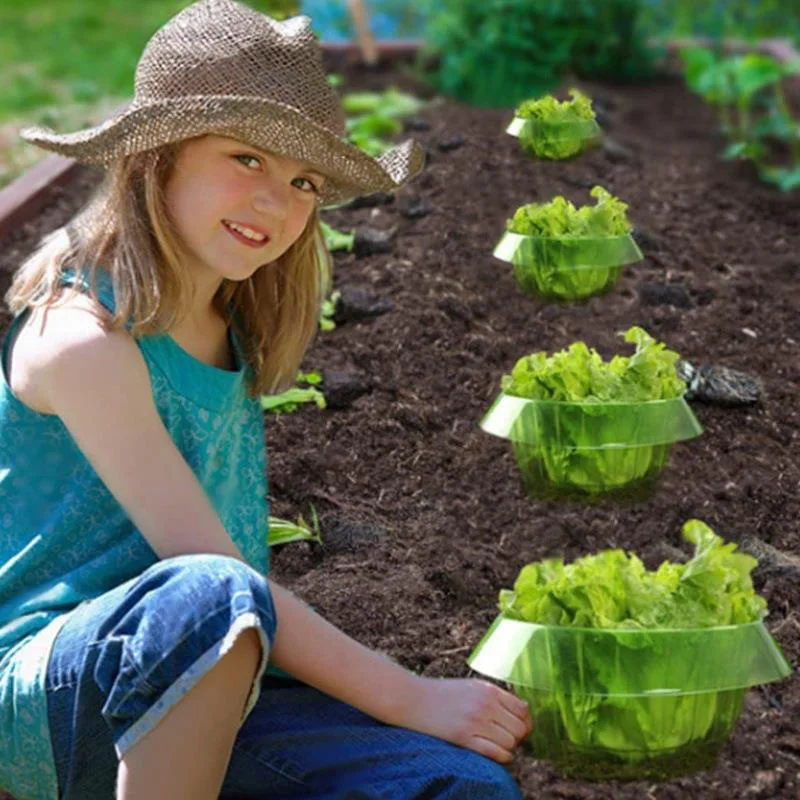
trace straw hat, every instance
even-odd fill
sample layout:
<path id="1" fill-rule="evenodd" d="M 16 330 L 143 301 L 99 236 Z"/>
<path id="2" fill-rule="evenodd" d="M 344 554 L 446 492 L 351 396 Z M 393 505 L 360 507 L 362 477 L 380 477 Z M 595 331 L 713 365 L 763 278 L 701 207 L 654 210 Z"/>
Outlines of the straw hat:
<path id="1" fill-rule="evenodd" d="M 156 32 L 146 46 L 137 65 L 134 98 L 130 104 L 97 127 L 61 136 L 46 128 L 34 127 L 20 131 L 26 141 L 85 163 L 106 164 L 122 156 L 208 133 L 232 137 L 264 150 L 269 150 L 310 164 L 327 177 L 320 199 L 328 205 L 345 201 L 359 195 L 397 189 L 421 169 L 424 155 L 418 143 L 410 139 L 376 159 L 345 141 L 344 115 L 335 92 L 328 84 L 322 65 L 321 51 L 310 28 L 310 19 L 302 15 L 279 22 L 232 0 L 202 0 L 185 8 Z"/>

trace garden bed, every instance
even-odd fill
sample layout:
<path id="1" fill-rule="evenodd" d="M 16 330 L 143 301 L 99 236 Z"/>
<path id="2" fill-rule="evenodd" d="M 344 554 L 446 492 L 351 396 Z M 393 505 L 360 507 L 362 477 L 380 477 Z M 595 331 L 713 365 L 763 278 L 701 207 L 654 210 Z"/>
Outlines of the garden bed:
<path id="1" fill-rule="evenodd" d="M 467 676 L 465 659 L 495 616 L 498 589 L 511 586 L 522 564 L 548 556 L 574 557 L 613 546 L 636 550 L 650 566 L 676 556 L 682 523 L 693 516 L 707 522 L 726 539 L 741 542 L 752 535 L 788 554 L 800 553 L 800 467 L 797 462 L 800 363 L 800 193 L 786 196 L 756 182 L 747 168 L 721 161 L 713 111 L 671 79 L 639 86 L 581 85 L 604 112 L 600 121 L 611 140 L 567 163 L 526 160 L 516 139 L 503 133 L 511 110 L 480 110 L 453 103 L 433 104 L 420 115 L 431 127 L 414 133 L 431 153 L 425 172 L 389 205 L 326 213 L 326 220 L 341 230 L 361 224 L 396 232 L 392 253 L 375 255 L 336 254 L 334 285 L 363 287 L 391 301 L 393 310 L 369 322 L 349 322 L 319 336 L 303 366 L 361 372 L 373 387 L 345 410 L 320 410 L 312 406 L 267 419 L 272 512 L 291 519 L 315 506 L 321 517 L 324 546 L 292 544 L 274 553 L 274 576 L 354 637 L 428 676 Z M 745 409 L 693 405 L 706 433 L 697 440 L 677 445 L 653 500 L 630 507 L 575 507 L 534 502 L 524 495 L 509 444 L 480 430 L 477 423 L 498 392 L 500 379 L 524 353 L 558 350 L 581 338 L 607 356 L 622 349 L 617 333 L 639 324 L 693 364 L 718 363 L 757 374 L 765 384 L 762 403 Z M 520 204 L 563 196 L 584 205 L 594 184 L 601 184 L 627 203 L 645 259 L 624 269 L 616 289 L 581 304 L 550 304 L 532 300 L 516 287 L 510 266 L 490 256 L 507 219 Z M 800 791 L 800 686 L 792 679 L 749 692 L 741 719 L 715 770 L 664 784 L 593 784 L 562 779 L 554 769 L 520 752 L 512 769 L 528 798 L 794 798 Z M 0 290 L 5 291 L 12 271 L 41 234 L 66 221 L 98 180 L 92 171 L 81 171 L 34 220 L 20 226 L 0 242 Z M 756 587 L 770 602 L 769 628 L 795 667 L 800 653 L 800 573 L 788 568 L 756 571 Z M 369 75 L 350 67 L 347 89 L 390 85 L 394 76 L 389 70 Z M 431 213 L 417 215 L 422 200 Z"/>

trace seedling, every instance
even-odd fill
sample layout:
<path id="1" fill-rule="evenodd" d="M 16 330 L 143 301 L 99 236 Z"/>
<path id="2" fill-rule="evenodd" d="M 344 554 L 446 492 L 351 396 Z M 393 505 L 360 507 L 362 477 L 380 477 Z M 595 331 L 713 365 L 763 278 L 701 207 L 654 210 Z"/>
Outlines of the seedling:
<path id="1" fill-rule="evenodd" d="M 312 521 L 311 526 L 306 522 L 303 516 L 299 515 L 296 523 L 276 517 L 269 517 L 268 528 L 268 543 L 270 547 L 298 541 L 313 541 L 322 545 L 321 533 L 316 510 L 312 503 L 311 507 Z"/>
<path id="2" fill-rule="evenodd" d="M 295 386 L 277 395 L 262 395 L 261 400 L 262 409 L 275 413 L 290 413 L 296 411 L 302 403 L 315 403 L 318 408 L 324 409 L 326 405 L 324 394 L 315 387 L 321 384 L 322 380 L 321 374 L 316 372 L 303 373 L 299 372 L 297 378 L 297 383 L 306 384 L 306 387 Z"/>
<path id="3" fill-rule="evenodd" d="M 345 94 L 342 99 L 342 107 L 347 115 L 346 126 L 349 141 L 374 157 L 381 155 L 392 146 L 387 138 L 398 134 L 404 129 L 400 120 L 404 117 L 418 112 L 423 106 L 423 102 L 413 96 L 391 87 L 384 92 L 361 92 Z"/>
<path id="4" fill-rule="evenodd" d="M 335 229 L 327 223 L 320 219 L 320 224 L 323 234 L 326 246 L 330 252 L 344 250 L 348 252 L 352 251 L 355 240 L 355 232 L 352 230 L 346 233 Z"/>
<path id="5" fill-rule="evenodd" d="M 330 331 L 335 329 L 336 325 L 333 319 L 340 296 L 341 292 L 337 290 L 332 292 L 330 296 L 322 302 L 319 325 L 322 331 Z"/>

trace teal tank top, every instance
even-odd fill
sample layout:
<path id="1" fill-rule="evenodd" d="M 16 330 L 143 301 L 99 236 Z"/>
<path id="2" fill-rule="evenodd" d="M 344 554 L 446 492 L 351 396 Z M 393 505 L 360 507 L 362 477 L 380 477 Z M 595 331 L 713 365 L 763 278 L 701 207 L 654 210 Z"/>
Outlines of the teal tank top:
<path id="1" fill-rule="evenodd" d="M 44 681 L 51 644 L 68 611 L 140 574 L 159 559 L 89 463 L 57 416 L 38 414 L 19 401 L 9 388 L 5 371 L 9 344 L 24 315 L 16 318 L 3 343 L 0 376 L 0 733 L 0 787 L 18 798 L 57 800 L 57 780 L 49 736 Z M 266 576 L 269 568 L 266 456 L 263 416 L 259 400 L 247 394 L 247 370 L 234 335 L 230 335 L 238 369 L 230 372 L 205 364 L 184 351 L 170 335 L 162 334 L 136 339 L 148 368 L 155 404 L 169 434 L 205 490 L 226 529 L 249 565 Z M 98 271 L 98 299 L 108 310 L 115 308 L 109 275 Z M 88 291 L 88 281 L 74 275 L 63 279 Z"/>

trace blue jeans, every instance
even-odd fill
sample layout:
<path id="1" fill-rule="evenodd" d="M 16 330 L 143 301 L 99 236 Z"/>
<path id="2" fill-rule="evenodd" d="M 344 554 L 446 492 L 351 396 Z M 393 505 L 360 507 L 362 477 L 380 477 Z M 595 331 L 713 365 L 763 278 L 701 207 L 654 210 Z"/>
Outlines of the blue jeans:
<path id="1" fill-rule="evenodd" d="M 119 759 L 167 713 L 225 653 L 242 629 L 255 628 L 264 646 L 275 639 L 276 616 L 266 578 L 237 559 L 214 555 L 189 555 L 158 561 L 139 576 L 75 609 L 55 640 L 47 676 L 47 696 L 50 731 L 62 800 L 104 800 L 113 798 Z M 220 795 L 223 800 L 297 799 L 316 800 L 435 800 L 518 800 L 522 795 L 505 769 L 487 758 L 433 737 L 385 724 L 306 685 L 265 674 L 262 661 L 253 684 Z"/>

